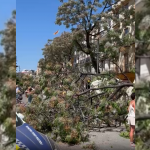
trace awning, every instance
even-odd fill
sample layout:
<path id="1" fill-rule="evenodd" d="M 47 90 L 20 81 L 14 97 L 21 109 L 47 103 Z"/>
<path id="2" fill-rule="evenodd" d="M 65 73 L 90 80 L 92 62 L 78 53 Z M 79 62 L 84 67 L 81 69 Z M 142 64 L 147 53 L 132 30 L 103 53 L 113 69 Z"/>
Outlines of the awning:
<path id="1" fill-rule="evenodd" d="M 126 82 L 127 80 L 125 76 L 127 76 L 130 81 L 133 83 L 135 79 L 135 73 L 132 72 L 124 73 L 124 75 L 122 73 L 119 73 L 116 75 L 116 78 L 120 79 L 120 80 L 125 80 Z M 124 76 L 124 75 L 126 75 Z"/>

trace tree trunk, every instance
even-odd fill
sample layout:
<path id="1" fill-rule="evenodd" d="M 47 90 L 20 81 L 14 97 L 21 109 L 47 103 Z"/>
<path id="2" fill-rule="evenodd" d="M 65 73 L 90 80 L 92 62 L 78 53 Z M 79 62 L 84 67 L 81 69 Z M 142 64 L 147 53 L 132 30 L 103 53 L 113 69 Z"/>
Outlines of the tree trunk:
<path id="1" fill-rule="evenodd" d="M 98 66 L 97 61 L 94 55 L 94 52 L 92 52 L 90 44 L 90 36 L 88 31 L 86 34 L 86 41 L 87 47 L 89 51 L 90 56 L 92 64 L 92 65 L 94 68 L 96 73 L 100 73 L 100 71 L 98 67 L 97 69 L 97 64 Z"/>
<path id="2" fill-rule="evenodd" d="M 94 57 L 94 53 L 92 52 L 91 51 L 90 56 L 92 64 L 92 65 L 94 68 L 96 73 L 100 73 L 100 69 L 98 67 L 98 71 L 97 68 L 97 64 L 98 66 L 96 58 Z"/>

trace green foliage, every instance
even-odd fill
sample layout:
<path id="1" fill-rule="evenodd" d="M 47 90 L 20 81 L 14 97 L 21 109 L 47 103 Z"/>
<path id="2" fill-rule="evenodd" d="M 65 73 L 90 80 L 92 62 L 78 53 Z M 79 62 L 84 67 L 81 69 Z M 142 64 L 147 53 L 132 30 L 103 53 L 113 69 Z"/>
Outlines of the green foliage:
<path id="1" fill-rule="evenodd" d="M 119 9 L 119 14 L 123 14 L 121 18 L 117 18 L 115 14 L 114 14 L 112 10 L 117 9 L 114 7 L 113 9 L 112 5 L 116 3 L 116 1 L 110 0 L 101 2 L 97 0 L 94 1 L 90 0 L 89 1 L 85 0 L 69 0 L 66 2 L 62 3 L 62 4 L 58 9 L 57 17 L 55 23 L 59 25 L 64 25 L 68 28 L 71 27 L 72 29 L 72 36 L 74 47 L 75 50 L 86 54 L 90 56 L 91 60 L 91 63 L 95 70 L 96 72 L 97 68 L 97 65 L 95 56 L 95 51 L 97 48 L 96 40 L 92 41 L 90 40 L 94 37 L 95 38 L 99 35 L 101 36 L 103 32 L 108 33 L 106 34 L 108 35 L 104 36 L 104 40 L 101 40 L 99 45 L 99 49 L 98 51 L 103 53 L 102 59 L 108 59 L 109 57 L 109 60 L 118 61 L 118 56 L 120 47 L 125 46 L 129 46 L 135 42 L 135 38 L 130 34 L 128 34 L 124 35 L 124 29 L 131 25 L 134 26 L 133 21 L 134 23 L 135 17 L 134 8 L 130 8 L 130 10 L 126 9 L 123 7 Z M 114 30 L 109 30 L 113 26 L 118 26 L 118 28 Z M 110 24 L 110 20 L 113 21 L 113 25 Z M 105 9 L 108 9 L 110 8 L 112 9 L 108 11 Z M 106 45 L 109 43 L 110 47 Z M 120 38 L 121 33 L 123 36 Z M 100 70 L 97 71 L 100 72 Z"/>
<path id="2" fill-rule="evenodd" d="M 149 143 L 150 135 L 150 119 L 148 119 L 144 118 L 145 115 L 149 115 L 150 113 L 150 100 L 149 102 L 150 96 L 149 92 L 150 86 L 149 88 L 150 83 L 147 81 L 143 81 L 141 80 L 140 84 L 137 84 L 136 87 L 136 118 L 138 118 L 136 121 L 136 144 L 137 142 L 136 150 L 141 150 L 139 149 L 148 150 L 150 149 L 150 141 Z M 150 13 L 149 9 L 150 5 L 150 1 L 149 0 L 145 0 L 144 3 L 145 3 L 145 7 L 141 11 L 136 13 L 135 18 L 135 29 L 136 47 L 136 55 L 140 56 L 145 55 L 149 56 L 149 50 L 150 40 L 149 42 L 150 34 Z M 143 119 L 139 119 L 141 115 L 142 117 L 143 115 Z"/>
<path id="3" fill-rule="evenodd" d="M 45 64 L 46 63 L 46 67 L 47 70 L 55 71 L 56 70 L 60 70 L 62 68 L 62 64 L 65 62 L 68 62 L 70 60 L 73 53 L 73 46 L 72 33 L 67 32 L 63 32 L 65 33 L 62 33 L 60 37 L 58 37 L 54 38 L 52 44 L 49 39 L 47 43 L 45 46 L 46 47 L 42 49 L 43 51 L 43 55 L 45 55 L 46 60 L 46 61 L 44 61 L 42 58 L 39 62 L 40 66 L 44 69 L 45 67 L 44 62 Z M 48 62 L 49 62 L 49 59 L 51 63 L 47 63 L 46 62 L 47 61 Z M 53 67 L 53 64 L 55 64 L 55 67 Z M 55 63 L 59 62 L 59 64 L 57 64 Z"/>
<path id="4" fill-rule="evenodd" d="M 81 103 L 77 107 L 78 99 L 77 94 L 81 92 L 78 84 L 74 83 L 79 73 L 74 72 L 65 74 L 60 68 L 55 67 L 54 63 L 52 68 L 57 68 L 55 71 L 48 69 L 51 73 L 50 75 L 45 77 L 41 76 L 38 77 L 32 81 L 35 86 L 35 91 L 33 94 L 33 98 L 32 102 L 28 107 L 24 108 L 22 106 L 18 106 L 18 110 L 25 115 L 25 121 L 31 125 L 37 130 L 46 133 L 51 132 L 51 137 L 55 140 L 66 142 L 70 144 L 75 144 L 88 139 L 88 131 L 90 123 L 91 125 L 92 118 L 96 118 L 97 114 L 99 119 L 102 119 L 105 124 L 109 125 L 112 124 L 108 120 L 109 114 L 110 116 L 115 108 L 116 112 L 111 121 L 112 121 L 127 113 L 123 110 L 126 109 L 124 103 L 121 107 L 119 103 L 113 102 L 107 102 L 106 100 L 113 90 L 108 90 L 102 89 L 102 93 L 105 90 L 106 94 L 99 97 L 93 98 L 93 104 L 96 104 L 99 100 L 99 107 L 96 111 L 93 105 L 90 104 L 90 101 L 86 102 L 88 94 L 79 97 L 79 102 Z M 23 76 L 20 82 L 30 82 L 30 77 L 28 76 Z M 114 108 L 107 113 L 107 105 L 113 106 Z M 90 121 L 83 122 L 85 116 L 89 117 Z M 71 70 L 69 66 L 65 66 L 66 73 Z M 114 83 L 113 80 L 108 80 L 105 84 L 110 84 Z M 84 106 L 81 113 L 80 109 L 79 111 L 79 106 Z M 45 100 L 41 97 L 46 96 Z M 95 95 L 95 92 L 90 93 Z M 106 86 L 102 84 L 101 86 Z M 46 63 L 50 63 L 50 61 Z M 44 73 L 47 71 L 46 69 Z M 96 78 L 99 79 L 99 77 Z"/>
<path id="5" fill-rule="evenodd" d="M 83 149 L 95 150 L 96 148 L 94 141 L 93 143 L 88 144 L 84 146 L 83 145 Z"/>
<path id="6" fill-rule="evenodd" d="M 15 91 L 14 93 L 16 86 L 16 11 L 13 11 L 12 13 L 12 17 L 6 24 L 6 29 L 2 30 L 0 33 L 2 37 L 1 44 L 3 46 L 5 54 L 1 53 L 0 56 L 0 101 L 0 125 L 4 127 L 5 129 L 5 135 L 9 137 L 9 140 L 15 139 L 16 137 L 16 122 L 15 107 L 16 101 L 15 96 L 16 98 Z M 5 149 L 9 149 L 10 148 L 9 146 Z M 14 146 L 12 143 L 10 144 L 13 146 Z M 0 139 L 0 140 L 4 140 L 2 139 Z"/>
<path id="7" fill-rule="evenodd" d="M 150 13 L 148 9 L 149 9 L 149 0 L 145 0 L 145 10 L 144 8 L 141 12 L 137 12 L 135 16 L 135 23 L 136 21 L 135 27 L 135 31 L 136 45 L 137 43 L 136 50 L 136 55 L 140 55 L 139 56 L 144 54 L 148 54 L 149 50 L 149 48 L 148 48 L 150 44 L 149 38 L 150 36 L 150 29 L 149 31 L 150 27 L 149 23 L 150 17 Z"/>
<path id="8" fill-rule="evenodd" d="M 136 115 L 137 113 L 136 117 L 143 115 L 143 116 L 147 114 L 149 114 L 150 110 L 150 105 L 149 100 L 150 96 L 149 91 L 149 83 L 147 82 L 142 84 L 144 85 L 142 86 L 141 84 L 140 87 L 141 89 L 136 90 Z M 138 144 L 137 149 L 139 150 L 142 146 L 144 150 L 146 148 L 147 148 L 149 144 L 150 132 L 149 133 L 150 127 L 150 120 L 148 119 L 144 119 L 140 120 L 137 120 L 136 123 L 136 128 L 137 132 L 136 136 L 137 146 Z M 138 88 L 138 84 L 137 87 L 135 88 Z"/>
<path id="9" fill-rule="evenodd" d="M 126 132 L 121 132 L 120 135 L 122 137 L 129 139 L 129 132 L 125 131 Z"/>
<path id="10" fill-rule="evenodd" d="M 39 67 L 41 67 L 42 71 L 41 75 L 34 80 L 28 76 L 23 76 L 20 81 L 26 89 L 32 82 L 35 86 L 35 92 L 32 94 L 33 98 L 32 103 L 28 107 L 24 108 L 19 105 L 17 109 L 25 114 L 25 121 L 31 125 L 37 130 L 46 133 L 51 132 L 51 137 L 56 140 L 66 142 L 70 144 L 75 144 L 88 139 L 88 132 L 91 124 L 93 129 L 94 127 L 95 120 L 100 120 L 99 124 L 103 123 L 109 126 L 117 119 L 124 123 L 124 120 L 120 118 L 127 114 L 126 107 L 126 103 L 119 103 L 124 91 L 122 90 L 115 95 L 117 98 L 112 97 L 113 102 L 107 101 L 109 96 L 113 94 L 114 90 L 113 88 L 102 88 L 100 91 L 106 93 L 95 97 L 96 91 L 88 92 L 85 94 L 81 95 L 81 82 L 75 83 L 76 79 L 79 77 L 79 73 L 72 67 L 73 61 L 74 50 L 81 51 L 86 54 L 90 55 L 93 67 L 96 69 L 96 59 L 94 53 L 97 47 L 96 43 L 91 41 L 91 36 L 90 34 L 102 25 L 105 25 L 105 29 L 109 32 L 107 37 L 100 45 L 99 51 L 104 54 L 104 59 L 110 59 L 117 62 L 118 58 L 118 53 L 120 46 L 128 45 L 132 42 L 128 35 L 124 37 L 122 42 L 119 37 L 121 32 L 118 30 L 114 32 L 108 31 L 106 20 L 112 18 L 112 15 L 108 15 L 108 13 L 91 13 L 96 12 L 96 8 L 105 7 L 106 1 L 102 4 L 97 1 L 93 2 L 96 4 L 91 4 L 86 1 L 82 2 L 78 0 L 73 0 L 65 3 L 60 6 L 58 11 L 56 23 L 60 25 L 63 23 L 68 27 L 73 25 L 78 26 L 74 29 L 72 29 L 72 33 L 63 33 L 60 37 L 54 38 L 53 42 L 49 39 L 43 50 L 44 58 L 39 60 Z M 103 83 L 97 87 L 103 87 L 107 85 L 115 86 L 119 84 L 114 80 L 115 74 L 108 72 L 105 80 L 101 77 L 95 77 L 95 80 L 103 79 Z M 103 16 L 107 19 L 103 22 L 99 22 Z M 91 105 L 90 96 L 95 96 L 92 100 L 93 105 Z M 129 24 L 130 19 L 124 24 Z M 86 17 L 90 20 L 85 22 Z M 120 22 L 113 18 L 116 23 Z M 113 43 L 116 42 L 115 46 L 109 43 Z M 94 107 L 98 104 L 100 105 L 96 108 Z M 109 6 L 111 4 L 107 2 Z M 129 14 L 125 16 L 129 17 Z M 82 42 L 85 41 L 85 44 Z"/>

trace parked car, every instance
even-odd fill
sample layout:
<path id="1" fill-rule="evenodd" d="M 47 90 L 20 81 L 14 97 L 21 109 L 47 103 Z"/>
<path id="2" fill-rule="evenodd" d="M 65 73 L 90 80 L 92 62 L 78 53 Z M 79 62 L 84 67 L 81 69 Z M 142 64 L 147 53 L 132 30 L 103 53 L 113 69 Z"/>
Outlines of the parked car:
<path id="1" fill-rule="evenodd" d="M 58 147 L 54 141 L 47 136 L 37 131 L 32 127 L 26 123 L 23 119 L 24 116 L 22 114 L 18 113 L 16 113 L 16 150 L 59 150 Z"/>

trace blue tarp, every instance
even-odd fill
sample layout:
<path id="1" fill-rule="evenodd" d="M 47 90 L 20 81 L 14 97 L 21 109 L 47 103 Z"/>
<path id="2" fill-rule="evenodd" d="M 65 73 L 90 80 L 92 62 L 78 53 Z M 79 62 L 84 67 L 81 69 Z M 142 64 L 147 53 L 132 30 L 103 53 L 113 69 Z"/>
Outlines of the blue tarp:
<path id="1" fill-rule="evenodd" d="M 16 143 L 21 149 L 21 147 L 26 149 L 27 150 L 53 150 L 51 146 L 51 144 L 47 137 L 46 136 L 41 134 L 38 132 L 33 128 L 26 123 L 24 123 L 24 124 L 16 128 Z"/>

